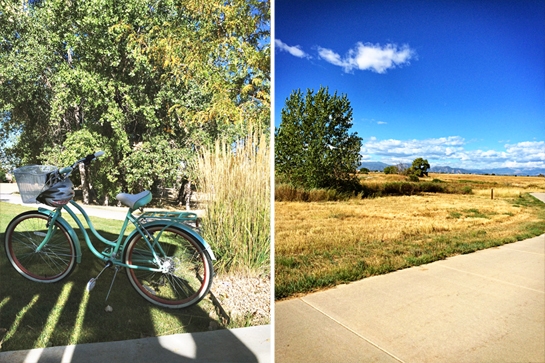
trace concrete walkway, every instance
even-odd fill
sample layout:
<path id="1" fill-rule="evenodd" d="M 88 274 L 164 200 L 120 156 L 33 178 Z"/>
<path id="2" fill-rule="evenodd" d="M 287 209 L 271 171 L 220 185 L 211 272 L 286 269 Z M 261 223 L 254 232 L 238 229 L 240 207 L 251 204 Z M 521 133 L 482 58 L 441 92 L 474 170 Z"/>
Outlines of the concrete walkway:
<path id="1" fill-rule="evenodd" d="M 6 363 L 109 363 L 149 363 L 153 362 L 162 363 L 219 362 L 270 362 L 270 325 L 256 327 L 187 334 L 181 334 L 133 340 L 65 346 L 20 351 L 0 352 L 0 363 Z"/>
<path id="2" fill-rule="evenodd" d="M 362 362 L 451 363 L 505 362 L 514 363 L 545 362 L 545 234 L 531 239 L 452 258 L 367 279 L 275 304 L 275 361 L 279 363 L 294 362 Z M 545 193 L 533 194 L 545 202 Z"/>

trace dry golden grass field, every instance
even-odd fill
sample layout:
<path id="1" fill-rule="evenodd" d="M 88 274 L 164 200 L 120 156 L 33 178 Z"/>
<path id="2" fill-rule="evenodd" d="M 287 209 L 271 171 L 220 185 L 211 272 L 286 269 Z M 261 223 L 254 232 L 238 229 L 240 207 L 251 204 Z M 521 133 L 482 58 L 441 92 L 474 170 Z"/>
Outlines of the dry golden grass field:
<path id="1" fill-rule="evenodd" d="M 441 183 L 466 185 L 472 189 L 472 194 L 451 194 L 427 193 L 409 196 L 391 196 L 367 199 L 355 198 L 341 202 L 275 202 L 275 282 L 276 298 L 280 299 L 363 278 L 429 262 L 455 255 L 492 247 L 545 233 L 545 206 L 527 193 L 545 191 L 545 177 L 533 177 L 430 174 L 429 178 L 421 179 Z M 363 176 L 362 182 L 383 183 L 404 177 L 376 173 Z M 494 200 L 490 197 L 494 189 Z"/>

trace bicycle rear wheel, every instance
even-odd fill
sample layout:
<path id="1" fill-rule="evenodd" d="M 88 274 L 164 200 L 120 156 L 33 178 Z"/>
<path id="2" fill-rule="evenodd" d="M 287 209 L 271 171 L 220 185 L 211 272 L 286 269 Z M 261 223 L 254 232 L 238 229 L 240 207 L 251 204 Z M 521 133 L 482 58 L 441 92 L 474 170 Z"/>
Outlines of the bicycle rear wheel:
<path id="1" fill-rule="evenodd" d="M 52 283 L 62 280 L 70 274 L 76 265 L 76 250 L 73 241 L 67 231 L 58 221 L 51 227 L 53 234 L 47 244 L 40 252 L 36 252 L 36 248 L 41 244 L 48 232 L 48 216 L 36 211 L 32 211 L 18 215 L 11 221 L 6 230 L 4 244 L 7 257 L 13 267 L 24 277 L 35 282 Z"/>
<path id="2" fill-rule="evenodd" d="M 139 233 L 130 241 L 125 249 L 125 264 L 151 268 L 162 268 L 161 272 L 155 272 L 134 268 L 126 268 L 129 280 L 138 293 L 151 303 L 168 308 L 183 308 L 198 303 L 208 292 L 212 283 L 213 267 L 209 257 L 202 247 L 199 241 L 188 233 L 175 227 L 155 226 L 146 228 L 155 239 L 154 251 L 159 257 L 160 262 L 154 261 L 153 255 L 144 238 Z"/>

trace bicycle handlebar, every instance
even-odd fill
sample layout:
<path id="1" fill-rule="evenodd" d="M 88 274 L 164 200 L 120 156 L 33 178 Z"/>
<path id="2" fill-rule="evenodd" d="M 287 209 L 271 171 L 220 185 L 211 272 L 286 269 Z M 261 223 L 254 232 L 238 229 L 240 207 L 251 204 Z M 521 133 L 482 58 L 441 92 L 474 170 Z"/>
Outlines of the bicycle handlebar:
<path id="1" fill-rule="evenodd" d="M 87 155 L 86 157 L 81 159 L 77 161 L 71 166 L 65 167 L 59 170 L 60 175 L 61 174 L 65 174 L 64 178 L 68 177 L 76 166 L 81 163 L 84 163 L 85 165 L 89 165 L 92 161 L 103 155 L 104 155 L 104 151 L 97 151 L 97 152 Z"/>
<path id="2" fill-rule="evenodd" d="M 89 165 L 92 161 L 101 156 L 104 154 L 104 151 L 98 151 L 96 152 L 88 155 L 83 159 L 81 159 L 78 163 L 82 161 L 83 161 L 85 165 Z"/>

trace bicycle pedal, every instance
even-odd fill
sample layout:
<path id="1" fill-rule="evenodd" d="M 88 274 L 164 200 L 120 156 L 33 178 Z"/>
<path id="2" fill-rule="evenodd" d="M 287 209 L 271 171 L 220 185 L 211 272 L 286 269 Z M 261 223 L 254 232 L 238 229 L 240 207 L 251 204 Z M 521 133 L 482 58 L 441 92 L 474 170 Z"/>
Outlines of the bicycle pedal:
<path id="1" fill-rule="evenodd" d="M 144 289 L 145 289 L 151 294 L 155 296 L 156 294 L 156 293 L 154 289 L 146 285 L 142 285 Z"/>
<path id="2" fill-rule="evenodd" d="M 86 286 L 86 290 L 89 292 L 94 289 L 94 288 L 96 284 L 96 280 L 95 278 L 91 278 L 88 282 Z"/>

